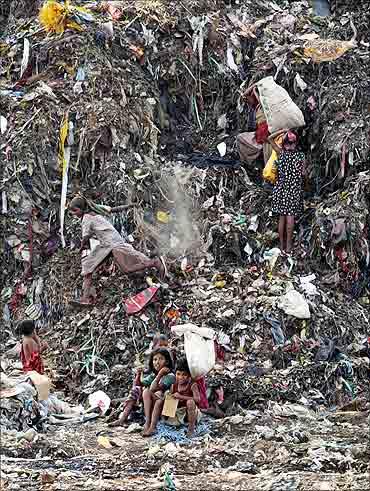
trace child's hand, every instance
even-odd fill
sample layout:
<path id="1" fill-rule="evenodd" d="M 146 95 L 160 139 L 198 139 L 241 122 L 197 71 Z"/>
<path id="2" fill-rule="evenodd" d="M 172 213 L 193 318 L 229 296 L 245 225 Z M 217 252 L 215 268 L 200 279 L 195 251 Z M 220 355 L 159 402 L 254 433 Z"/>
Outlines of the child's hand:
<path id="1" fill-rule="evenodd" d="M 158 372 L 158 376 L 163 376 L 168 374 L 169 372 L 170 374 L 170 369 L 168 367 L 164 367 Z"/>
<path id="2" fill-rule="evenodd" d="M 47 342 L 46 341 L 42 341 L 40 347 L 42 351 L 44 351 L 50 348 L 49 347 L 49 346 Z"/>

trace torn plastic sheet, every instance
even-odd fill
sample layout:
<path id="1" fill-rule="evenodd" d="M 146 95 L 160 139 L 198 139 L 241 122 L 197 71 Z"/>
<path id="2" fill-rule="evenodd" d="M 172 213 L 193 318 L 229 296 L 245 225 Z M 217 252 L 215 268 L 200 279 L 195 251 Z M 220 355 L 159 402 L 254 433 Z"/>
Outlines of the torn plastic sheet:
<path id="1" fill-rule="evenodd" d="M 26 38 L 24 38 L 23 58 L 22 59 L 20 74 L 20 78 L 22 78 L 29 64 L 30 50 L 30 43 L 28 39 Z"/>
<path id="2" fill-rule="evenodd" d="M 64 219 L 65 215 L 66 199 L 68 183 L 68 175 L 71 151 L 71 145 L 73 145 L 74 138 L 73 135 L 73 129 L 74 127 L 73 122 L 69 122 L 68 114 L 66 114 L 60 130 L 59 151 L 59 162 L 61 166 L 62 170 L 62 186 L 60 208 L 60 230 L 62 246 L 64 249 L 66 245 L 64 235 Z M 66 138 L 67 140 L 67 146 L 65 147 Z"/>
<path id="3" fill-rule="evenodd" d="M 207 17 L 203 16 L 204 17 L 193 17 L 189 20 L 191 27 L 193 31 L 193 49 L 194 53 L 198 52 L 199 62 L 200 66 L 204 65 L 203 64 L 203 49 L 204 45 L 205 27 L 208 24 L 209 20 Z"/>

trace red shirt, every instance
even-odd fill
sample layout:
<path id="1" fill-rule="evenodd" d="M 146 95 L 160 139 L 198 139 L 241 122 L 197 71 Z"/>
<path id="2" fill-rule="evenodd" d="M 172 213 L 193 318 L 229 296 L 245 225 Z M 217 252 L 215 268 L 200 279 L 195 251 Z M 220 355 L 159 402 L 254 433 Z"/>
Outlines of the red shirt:
<path id="1" fill-rule="evenodd" d="M 32 352 L 30 357 L 28 361 L 26 359 L 23 347 L 23 345 L 22 345 L 20 354 L 21 360 L 23 366 L 23 370 L 25 373 L 31 371 L 35 371 L 42 375 L 43 375 L 45 370 L 43 362 L 40 353 L 36 351 Z"/>

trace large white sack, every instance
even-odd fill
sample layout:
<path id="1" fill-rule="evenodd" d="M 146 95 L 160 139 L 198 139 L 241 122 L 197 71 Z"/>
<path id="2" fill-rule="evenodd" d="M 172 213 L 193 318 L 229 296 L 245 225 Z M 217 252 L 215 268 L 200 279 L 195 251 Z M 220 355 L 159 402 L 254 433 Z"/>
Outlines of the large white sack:
<path id="1" fill-rule="evenodd" d="M 198 327 L 197 325 L 190 323 L 186 323 L 188 324 L 184 324 L 173 326 L 171 329 L 172 332 L 177 335 L 180 336 L 186 333 L 187 332 L 192 332 L 201 336 L 205 338 L 212 339 L 214 339 L 215 335 L 215 331 L 212 329 L 204 327 Z"/>
<path id="2" fill-rule="evenodd" d="M 193 332 L 185 332 L 184 337 L 184 344 L 185 352 L 191 375 L 195 379 L 204 376 L 211 371 L 214 367 L 216 359 L 215 356 L 214 341 L 210 339 L 206 339 Z"/>
<path id="3" fill-rule="evenodd" d="M 310 319 L 310 313 L 309 306 L 302 294 L 297 291 L 293 289 L 288 291 L 285 295 L 280 298 L 279 308 L 283 310 L 287 315 L 291 315 L 297 318 L 302 319 Z"/>
<path id="4" fill-rule="evenodd" d="M 262 107 L 267 120 L 268 126 L 270 133 L 286 128 L 288 129 L 301 127 L 305 125 L 304 117 L 302 112 L 292 100 L 286 90 L 275 82 L 272 76 L 261 79 L 257 84 L 257 86 Z"/>

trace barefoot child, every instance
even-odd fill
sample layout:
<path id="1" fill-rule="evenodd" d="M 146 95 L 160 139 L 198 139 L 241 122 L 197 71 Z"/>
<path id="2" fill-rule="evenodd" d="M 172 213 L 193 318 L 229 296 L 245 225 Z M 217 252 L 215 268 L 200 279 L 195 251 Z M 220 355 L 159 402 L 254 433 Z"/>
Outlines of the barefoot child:
<path id="1" fill-rule="evenodd" d="M 82 241 L 80 251 L 82 252 L 88 248 L 90 239 L 95 238 L 99 241 L 99 245 L 92 250 L 88 255 L 82 258 L 83 294 L 81 300 L 75 303 L 82 305 L 89 305 L 95 302 L 95 296 L 92 284 L 94 272 L 107 256 L 112 253 L 115 261 L 124 274 L 143 273 L 147 270 L 152 269 L 157 269 L 163 278 L 166 276 L 166 268 L 163 258 L 150 259 L 144 254 L 134 249 L 119 233 L 107 219 L 91 210 L 88 202 L 84 198 L 76 197 L 71 202 L 69 208 L 73 215 L 81 219 L 82 231 Z"/>
<path id="2" fill-rule="evenodd" d="M 44 365 L 40 354 L 47 348 L 47 343 L 41 342 L 36 332 L 35 322 L 32 320 L 24 320 L 18 326 L 20 333 L 23 336 L 20 355 L 24 372 L 35 371 L 42 375 L 44 372 Z"/>
<path id="3" fill-rule="evenodd" d="M 167 423 L 175 426 L 179 426 L 187 421 L 188 423 L 188 436 L 192 436 L 194 434 L 195 426 L 201 415 L 199 408 L 200 400 L 200 396 L 198 384 L 192 380 L 188 364 L 186 359 L 184 357 L 178 361 L 176 368 L 176 380 L 170 390 L 172 397 L 179 400 L 175 418 L 168 418 Z"/>
<path id="4" fill-rule="evenodd" d="M 164 348 L 160 348 L 152 352 L 149 363 L 151 374 L 143 379 L 142 384 L 145 388 L 143 394 L 144 410 L 146 421 L 143 432 L 143 436 L 151 436 L 155 432 L 157 424 L 161 414 L 164 402 L 164 393 L 175 383 L 175 376 L 172 372 L 173 368 L 172 358 L 168 349 Z"/>
<path id="5" fill-rule="evenodd" d="M 143 389 L 144 384 L 148 377 L 143 377 L 143 369 L 141 368 L 137 370 L 129 396 L 125 402 L 124 405 L 123 411 L 120 415 L 119 419 L 109 424 L 110 427 L 117 427 L 126 424 L 131 413 L 140 403 L 142 401 Z M 166 335 L 158 333 L 153 339 L 153 351 L 157 350 L 161 348 L 168 349 L 168 339 Z"/>

